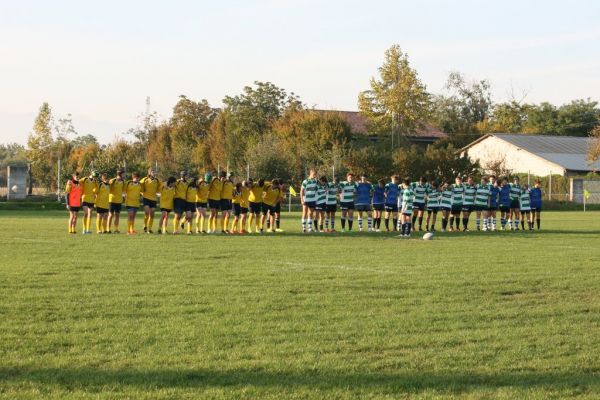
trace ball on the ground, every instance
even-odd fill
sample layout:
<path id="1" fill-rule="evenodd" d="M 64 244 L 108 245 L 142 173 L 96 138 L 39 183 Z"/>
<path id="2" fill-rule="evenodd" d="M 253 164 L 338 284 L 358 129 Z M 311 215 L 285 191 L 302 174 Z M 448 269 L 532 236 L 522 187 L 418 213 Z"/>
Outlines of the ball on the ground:
<path id="1" fill-rule="evenodd" d="M 428 232 L 423 235 L 423 240 L 432 240 L 434 236 L 433 232 Z"/>
<path id="2" fill-rule="evenodd" d="M 15 185 L 11 187 L 11 191 L 14 193 L 18 193 L 17 192 L 19 188 L 18 185 Z"/>

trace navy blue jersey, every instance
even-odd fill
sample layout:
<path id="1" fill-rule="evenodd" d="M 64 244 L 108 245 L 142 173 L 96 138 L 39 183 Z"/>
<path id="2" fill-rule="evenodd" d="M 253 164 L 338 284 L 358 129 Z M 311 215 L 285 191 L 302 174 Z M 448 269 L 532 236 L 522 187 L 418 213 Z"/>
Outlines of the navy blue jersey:
<path id="1" fill-rule="evenodd" d="M 373 198 L 372 200 L 373 204 L 384 204 L 385 200 L 385 187 L 381 187 L 378 185 L 373 187 Z"/>
<path id="2" fill-rule="evenodd" d="M 385 203 L 387 205 L 397 205 L 398 198 L 399 192 L 399 187 L 398 185 L 393 183 L 394 182 L 390 182 L 385 185 L 385 186 L 384 190 L 386 198 Z"/>
<path id="3" fill-rule="evenodd" d="M 500 187 L 490 184 L 490 207 L 494 208 L 498 206 L 499 201 L 499 197 Z"/>
<path id="4" fill-rule="evenodd" d="M 510 207 L 511 203 L 511 189 L 509 185 L 504 185 L 506 186 L 501 187 L 499 191 L 499 201 L 501 206 Z"/>
<path id="5" fill-rule="evenodd" d="M 365 182 L 360 182 L 357 184 L 356 199 L 356 205 L 371 205 L 371 200 L 372 184 Z"/>
<path id="6" fill-rule="evenodd" d="M 531 188 L 530 191 L 530 204 L 532 208 L 541 208 L 542 206 L 542 193 L 541 188 Z"/>

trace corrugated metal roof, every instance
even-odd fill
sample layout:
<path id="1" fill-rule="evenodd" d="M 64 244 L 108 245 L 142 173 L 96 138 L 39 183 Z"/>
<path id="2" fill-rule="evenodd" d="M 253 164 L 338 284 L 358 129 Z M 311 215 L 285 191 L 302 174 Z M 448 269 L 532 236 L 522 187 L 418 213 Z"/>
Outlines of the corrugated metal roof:
<path id="1" fill-rule="evenodd" d="M 559 136 L 533 135 L 517 134 L 493 134 L 490 136 L 495 136 L 529 152 L 539 156 L 557 164 L 569 170 L 582 171 L 600 170 L 600 161 L 590 166 L 587 160 L 587 155 L 589 142 L 589 138 L 583 137 Z"/>

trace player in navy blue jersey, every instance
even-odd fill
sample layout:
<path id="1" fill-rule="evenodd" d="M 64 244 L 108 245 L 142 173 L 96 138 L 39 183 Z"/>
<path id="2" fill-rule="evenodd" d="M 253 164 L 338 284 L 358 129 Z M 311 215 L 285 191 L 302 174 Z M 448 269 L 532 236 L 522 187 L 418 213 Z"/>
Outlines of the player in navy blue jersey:
<path id="1" fill-rule="evenodd" d="M 538 231 L 540 229 L 541 219 L 540 217 L 542 208 L 542 192 L 540 182 L 538 179 L 535 179 L 533 188 L 530 189 L 530 196 L 531 218 L 531 222 L 535 221 L 537 226 Z"/>
<path id="2" fill-rule="evenodd" d="M 367 179 L 366 175 L 362 174 L 360 180 L 357 185 L 356 192 L 356 198 L 355 207 L 359 214 L 358 219 L 359 231 L 363 232 L 363 213 L 366 212 L 368 220 L 368 231 L 371 232 L 372 230 L 372 220 L 371 203 L 372 185 Z"/>
<path id="3" fill-rule="evenodd" d="M 388 182 L 385 186 L 384 190 L 385 200 L 385 223 L 386 231 L 390 231 L 389 226 L 389 220 L 391 216 L 393 219 L 393 225 L 392 230 L 397 232 L 398 218 L 398 206 L 399 184 L 398 176 L 394 175 L 391 178 L 391 182 Z"/>
<path id="4" fill-rule="evenodd" d="M 504 230 L 507 223 L 507 219 L 510 215 L 511 202 L 510 189 L 507 177 L 504 177 L 500 185 L 499 190 L 499 208 L 501 215 L 501 229 Z"/>
<path id="5" fill-rule="evenodd" d="M 373 190 L 373 196 L 372 200 L 373 210 L 373 227 L 376 232 L 380 232 L 380 228 L 382 216 L 385 208 L 385 180 L 380 179 L 377 185 L 374 185 Z"/>

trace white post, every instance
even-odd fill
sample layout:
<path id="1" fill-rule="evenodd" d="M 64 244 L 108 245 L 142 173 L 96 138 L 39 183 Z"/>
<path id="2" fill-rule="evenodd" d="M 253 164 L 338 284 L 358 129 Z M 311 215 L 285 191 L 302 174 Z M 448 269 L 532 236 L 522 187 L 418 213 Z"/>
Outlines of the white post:
<path id="1" fill-rule="evenodd" d="M 158 162 L 156 159 L 155 164 L 155 173 L 158 177 Z"/>
<path id="2" fill-rule="evenodd" d="M 218 162 L 217 169 L 217 178 L 219 176 L 220 172 L 220 165 Z"/>
<path id="3" fill-rule="evenodd" d="M 226 166 L 227 169 L 226 171 L 228 175 L 229 173 L 229 161 L 227 161 L 227 168 Z"/>
<path id="4" fill-rule="evenodd" d="M 552 171 L 550 171 L 549 182 L 549 191 L 548 189 L 549 197 L 549 201 L 551 201 L 552 189 Z"/>
<path id="5" fill-rule="evenodd" d="M 332 183 L 335 178 L 335 165 L 333 165 L 332 168 Z"/>
<path id="6" fill-rule="evenodd" d="M 60 158 L 58 158 L 57 167 L 57 201 L 60 202 L 60 190 L 61 182 L 60 178 L 61 172 L 61 162 Z"/>
<path id="7" fill-rule="evenodd" d="M 291 212 L 291 200 L 292 194 L 291 196 L 291 191 L 288 191 L 288 212 Z"/>
<path id="8" fill-rule="evenodd" d="M 249 180 L 250 176 L 250 166 L 248 162 L 247 167 L 247 180 Z"/>
<path id="9" fill-rule="evenodd" d="M 586 212 L 586 200 L 585 191 L 583 194 L 583 211 Z"/>
<path id="10" fill-rule="evenodd" d="M 528 183 L 527 181 L 528 185 L 529 187 L 531 185 L 530 180 L 530 171 L 528 171 Z"/>

